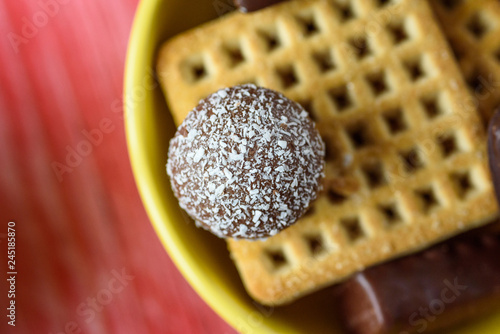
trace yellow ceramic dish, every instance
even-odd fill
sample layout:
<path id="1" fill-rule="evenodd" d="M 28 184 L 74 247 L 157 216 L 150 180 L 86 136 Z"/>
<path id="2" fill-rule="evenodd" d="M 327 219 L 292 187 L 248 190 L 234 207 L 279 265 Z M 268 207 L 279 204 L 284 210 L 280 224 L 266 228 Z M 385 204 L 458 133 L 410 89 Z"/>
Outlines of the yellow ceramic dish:
<path id="1" fill-rule="evenodd" d="M 228 7 L 222 1 L 176 0 L 143 0 L 139 4 L 131 35 L 127 57 L 124 89 L 125 121 L 129 152 L 136 181 L 143 201 L 152 223 L 164 246 L 184 276 L 204 300 L 230 324 L 238 331 L 246 333 L 341 333 L 334 319 L 335 308 L 328 293 L 318 293 L 300 300 L 288 306 L 276 308 L 265 308 L 253 302 L 246 293 L 226 249 L 225 242 L 194 226 L 186 220 L 171 191 L 165 168 L 169 138 L 173 136 L 175 129 L 160 88 L 154 78 L 154 70 L 156 53 L 161 42 L 182 31 L 214 18 Z M 449 332 L 456 334 L 474 333 L 495 334 L 500 333 L 500 314 L 496 314 Z"/>

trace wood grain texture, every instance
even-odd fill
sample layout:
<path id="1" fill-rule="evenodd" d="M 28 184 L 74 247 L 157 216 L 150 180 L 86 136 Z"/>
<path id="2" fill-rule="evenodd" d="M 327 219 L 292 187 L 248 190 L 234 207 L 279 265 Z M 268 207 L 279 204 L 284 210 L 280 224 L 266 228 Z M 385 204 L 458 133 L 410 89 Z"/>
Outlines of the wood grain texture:
<path id="1" fill-rule="evenodd" d="M 71 0 L 12 1 L 0 0 L 0 254 L 5 254 L 7 221 L 17 222 L 17 319 L 15 328 L 8 327 L 3 319 L 0 323 L 0 333 L 108 333 L 235 333 L 192 290 L 171 262 L 153 231 L 138 195 L 129 164 L 123 127 L 122 94 L 123 69 L 127 44 L 137 0 L 82 1 Z M 5 270 L 0 272 L 0 304 L 6 305 Z M 6 268 L 6 256 L 0 255 L 0 267 Z M 125 273 L 121 281 L 115 278 Z"/>

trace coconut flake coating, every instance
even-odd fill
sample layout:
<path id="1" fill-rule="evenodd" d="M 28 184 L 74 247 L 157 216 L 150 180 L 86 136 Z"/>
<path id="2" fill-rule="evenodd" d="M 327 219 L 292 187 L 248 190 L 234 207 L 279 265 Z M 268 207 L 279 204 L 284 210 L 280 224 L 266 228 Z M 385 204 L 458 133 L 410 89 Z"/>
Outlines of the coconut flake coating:
<path id="1" fill-rule="evenodd" d="M 178 129 L 170 144 L 167 167 L 174 193 L 183 209 L 202 227 L 221 237 L 252 239 L 265 238 L 273 235 L 296 222 L 316 198 L 323 176 L 325 147 L 318 132 L 305 110 L 297 103 L 272 90 L 249 84 L 222 89 L 200 101 L 199 105 L 191 111 Z"/>

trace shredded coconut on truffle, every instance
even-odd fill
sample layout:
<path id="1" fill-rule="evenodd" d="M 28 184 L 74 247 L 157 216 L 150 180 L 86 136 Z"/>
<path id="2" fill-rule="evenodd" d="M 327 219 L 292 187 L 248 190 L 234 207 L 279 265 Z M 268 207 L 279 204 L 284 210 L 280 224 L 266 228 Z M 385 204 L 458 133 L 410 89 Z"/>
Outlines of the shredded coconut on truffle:
<path id="1" fill-rule="evenodd" d="M 199 105 L 189 113 L 170 143 L 167 172 L 170 177 L 173 190 L 182 208 L 201 226 L 220 237 L 228 237 L 249 239 L 266 238 L 293 224 L 308 208 L 317 195 L 323 175 L 325 148 L 320 136 L 308 114 L 299 104 L 272 90 L 248 84 L 222 89 L 200 101 Z"/>

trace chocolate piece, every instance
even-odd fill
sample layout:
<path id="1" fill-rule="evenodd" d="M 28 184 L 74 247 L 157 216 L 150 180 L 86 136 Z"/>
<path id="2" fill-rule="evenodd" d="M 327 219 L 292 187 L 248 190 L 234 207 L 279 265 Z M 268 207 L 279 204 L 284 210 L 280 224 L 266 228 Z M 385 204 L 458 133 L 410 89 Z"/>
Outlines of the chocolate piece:
<path id="1" fill-rule="evenodd" d="M 497 199 L 500 204 L 500 109 L 498 109 L 492 117 L 489 124 L 488 133 L 488 149 L 489 165 L 492 177 L 494 187 Z"/>
<path id="2" fill-rule="evenodd" d="M 285 0 L 234 0 L 234 3 L 237 8 L 242 12 L 251 12 L 259 10 L 264 8 L 278 3 L 283 1 Z"/>
<path id="3" fill-rule="evenodd" d="M 341 320 L 348 333 L 357 334 L 420 333 L 445 328 L 489 311 L 500 304 L 500 262 L 497 257 L 500 252 L 500 232 L 493 230 L 494 224 L 476 231 L 472 231 L 419 253 L 368 269 L 354 276 L 344 283 L 334 288 L 338 298 Z"/>
<path id="4" fill-rule="evenodd" d="M 219 90 L 201 101 L 187 116 L 170 143 L 167 171 L 175 194 L 181 207 L 202 227 L 221 237 L 244 239 L 266 238 L 295 223 L 307 210 L 320 189 L 324 165 L 324 144 L 317 129 L 305 110 L 297 103 L 272 90 L 249 84 Z"/>

